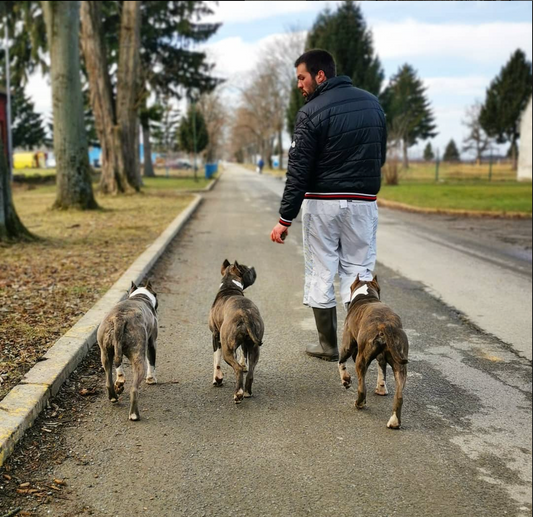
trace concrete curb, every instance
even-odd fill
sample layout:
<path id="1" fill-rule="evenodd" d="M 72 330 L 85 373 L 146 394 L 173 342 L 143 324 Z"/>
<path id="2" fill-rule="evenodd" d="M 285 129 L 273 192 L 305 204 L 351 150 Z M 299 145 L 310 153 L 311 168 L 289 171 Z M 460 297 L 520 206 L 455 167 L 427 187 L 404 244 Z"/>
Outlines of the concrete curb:
<path id="1" fill-rule="evenodd" d="M 167 247 L 193 215 L 202 201 L 202 197 L 197 194 L 190 204 L 167 228 L 156 240 L 130 267 L 102 298 L 68 331 L 51 347 L 39 363 L 34 366 L 0 403 L 0 468 L 13 451 L 16 444 L 31 426 L 50 398 L 56 395 L 63 383 L 76 368 L 96 341 L 97 328 L 105 316 L 115 304 L 124 299 L 132 281 L 138 283 L 148 274 Z"/>
<path id="2" fill-rule="evenodd" d="M 392 209 L 421 214 L 431 214 L 448 215 L 464 217 L 481 218 L 514 219 L 531 219 L 533 215 L 521 212 L 501 212 L 479 211 L 444 209 L 440 209 L 422 208 L 398 202 L 386 200 L 382 198 L 378 198 L 378 203 L 379 207 Z"/>

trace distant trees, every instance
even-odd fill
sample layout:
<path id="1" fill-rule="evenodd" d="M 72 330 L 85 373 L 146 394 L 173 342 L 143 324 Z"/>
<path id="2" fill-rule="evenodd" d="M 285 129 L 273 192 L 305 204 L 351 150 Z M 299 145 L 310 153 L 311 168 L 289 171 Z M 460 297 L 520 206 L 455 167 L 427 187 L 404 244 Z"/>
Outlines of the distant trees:
<path id="1" fill-rule="evenodd" d="M 430 142 L 428 142 L 424 150 L 423 156 L 424 160 L 428 162 L 434 160 L 435 156 L 432 146 Z"/>
<path id="2" fill-rule="evenodd" d="M 179 126 L 178 133 L 179 142 L 181 149 L 191 154 L 194 153 L 200 153 L 205 150 L 209 142 L 209 138 L 206 123 L 202 113 L 198 108 L 195 103 L 192 103 L 186 116 L 182 118 Z"/>
<path id="3" fill-rule="evenodd" d="M 207 163 L 214 163 L 221 155 L 226 139 L 225 127 L 228 122 L 228 113 L 221 98 L 221 94 L 219 90 L 214 91 L 203 95 L 200 99 L 198 106 L 199 111 L 202 115 L 205 121 L 208 137 L 208 143 L 205 149 L 205 158 Z"/>
<path id="4" fill-rule="evenodd" d="M 11 99 L 12 117 L 12 135 L 14 148 L 18 147 L 30 150 L 44 145 L 48 145 L 49 141 L 47 135 L 45 124 L 42 115 L 35 112 L 35 105 L 25 93 L 24 86 L 14 89 Z"/>
<path id="5" fill-rule="evenodd" d="M 398 139 L 402 141 L 403 155 L 403 168 L 409 168 L 408 149 L 419 141 L 437 136 L 435 120 L 426 91 L 427 89 L 412 66 L 405 63 L 392 78 L 381 96 L 383 106 L 387 116 L 387 120 L 390 134 L 397 134 Z"/>
<path id="6" fill-rule="evenodd" d="M 468 128 L 468 133 L 463 142 L 463 152 L 474 152 L 476 156 L 476 163 L 480 165 L 483 154 L 489 147 L 491 142 L 489 137 L 486 134 L 481 125 L 480 118 L 482 107 L 481 103 L 477 102 L 466 110 L 466 116 L 462 123 Z"/>
<path id="7" fill-rule="evenodd" d="M 517 141 L 520 135 L 520 118 L 532 94 L 532 63 L 528 61 L 526 55 L 522 50 L 518 49 L 513 54 L 507 64 L 503 66 L 500 72 L 487 89 L 485 101 L 481 109 L 479 120 L 481 126 L 490 137 L 494 137 L 499 144 L 510 143 L 511 155 L 514 169 L 517 169 Z"/>
<path id="8" fill-rule="evenodd" d="M 448 162 L 460 162 L 460 154 L 457 145 L 452 138 L 447 145 L 443 157 L 443 161 Z"/>

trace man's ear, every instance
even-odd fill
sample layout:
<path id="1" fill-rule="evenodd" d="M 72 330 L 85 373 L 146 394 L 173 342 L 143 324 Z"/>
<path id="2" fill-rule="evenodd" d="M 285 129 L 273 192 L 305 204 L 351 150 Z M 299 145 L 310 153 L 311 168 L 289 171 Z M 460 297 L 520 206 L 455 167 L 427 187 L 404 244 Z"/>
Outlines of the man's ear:
<path id="1" fill-rule="evenodd" d="M 241 279 L 243 279 L 243 283 L 244 289 L 254 284 L 257 277 L 256 273 L 255 268 L 251 267 L 253 268 L 248 269 Z"/>
<path id="2" fill-rule="evenodd" d="M 226 269 L 231 265 L 229 261 L 226 258 L 222 265 L 221 269 L 221 273 L 223 277 L 224 276 Z"/>

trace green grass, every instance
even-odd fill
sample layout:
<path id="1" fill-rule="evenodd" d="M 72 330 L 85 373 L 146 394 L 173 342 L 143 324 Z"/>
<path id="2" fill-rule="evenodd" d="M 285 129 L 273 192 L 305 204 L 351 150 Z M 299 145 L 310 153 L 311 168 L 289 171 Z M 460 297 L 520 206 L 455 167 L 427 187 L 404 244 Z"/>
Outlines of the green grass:
<path id="1" fill-rule="evenodd" d="M 143 178 L 144 188 L 146 190 L 200 190 L 206 187 L 213 180 L 211 179 L 207 180 L 204 176 L 198 175 L 198 181 L 195 181 L 194 176 L 176 177 L 172 177 L 168 178 L 164 177 L 148 178 Z"/>
<path id="2" fill-rule="evenodd" d="M 51 177 L 56 175 L 56 170 L 51 168 L 47 169 L 37 168 L 26 168 L 22 169 L 13 169 L 13 176 L 22 176 L 30 178 L 35 177 Z"/>
<path id="3" fill-rule="evenodd" d="M 421 208 L 434 209 L 480 211 L 485 211 L 497 213 L 506 212 L 518 212 L 528 214 L 532 213 L 532 183 L 504 182 L 479 182 L 464 181 L 462 182 L 444 183 L 404 182 L 397 186 L 383 186 L 379 196 L 382 199 L 393 201 Z"/>

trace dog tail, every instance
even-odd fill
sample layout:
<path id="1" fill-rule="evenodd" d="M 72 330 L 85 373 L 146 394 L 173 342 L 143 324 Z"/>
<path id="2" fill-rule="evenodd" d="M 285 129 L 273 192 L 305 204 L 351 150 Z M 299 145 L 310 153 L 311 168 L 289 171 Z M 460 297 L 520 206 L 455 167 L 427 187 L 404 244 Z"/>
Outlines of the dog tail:
<path id="1" fill-rule="evenodd" d="M 244 321 L 247 332 L 250 339 L 256 346 L 262 346 L 263 342 L 260 336 L 260 331 L 257 327 L 255 323 L 250 319 L 249 315 L 245 314 L 244 317 Z"/>
<path id="2" fill-rule="evenodd" d="M 407 358 L 408 350 L 408 342 L 407 337 L 403 331 L 401 330 L 386 324 L 381 324 L 378 328 L 379 334 L 378 336 L 380 341 L 387 345 L 387 348 L 393 357 L 394 361 L 403 365 L 409 362 Z"/>
<path id="3" fill-rule="evenodd" d="M 120 319 L 116 319 L 114 327 L 114 348 L 115 352 L 114 357 L 114 362 L 116 369 L 122 365 L 123 355 L 122 344 L 124 335 L 124 331 L 127 323 Z"/>

